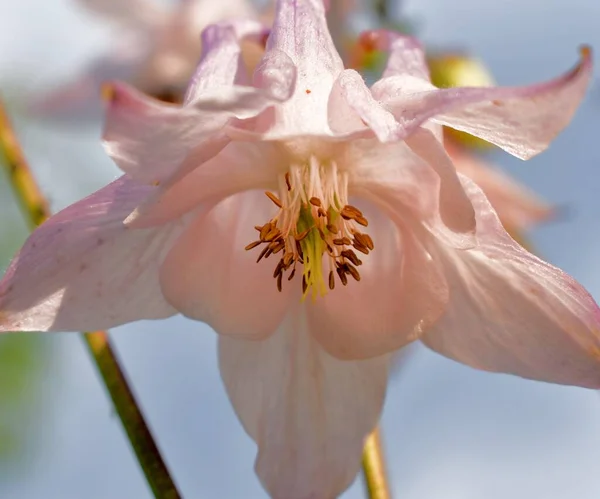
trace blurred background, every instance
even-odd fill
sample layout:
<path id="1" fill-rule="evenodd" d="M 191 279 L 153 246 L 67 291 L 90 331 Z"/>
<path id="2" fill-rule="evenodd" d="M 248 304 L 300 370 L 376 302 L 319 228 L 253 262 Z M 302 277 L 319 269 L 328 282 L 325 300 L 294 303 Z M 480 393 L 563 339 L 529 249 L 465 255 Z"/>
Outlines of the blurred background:
<path id="1" fill-rule="evenodd" d="M 600 495 L 600 396 L 592 391 L 551 385 L 472 370 L 418 347 L 393 375 L 382 422 L 391 486 L 397 499 L 597 499 Z M 150 494 L 82 340 L 75 334 L 20 334 L 0 337 L 0 497 L 14 499 L 150 499 Z M 215 334 L 203 325 L 175 317 L 166 321 L 141 322 L 113 330 L 112 336 L 157 440 L 185 498 L 254 499 L 267 498 L 253 472 L 255 446 L 239 425 L 221 385 L 217 367 Z M 93 120 L 82 126 L 31 117 L 26 111 L 33 99 L 77 75 L 90 60 L 106 52 L 115 42 L 115 31 L 68 0 L 0 0 L 0 86 L 29 161 L 54 211 L 68 205 L 120 175 L 103 151 L 99 139 L 102 124 Z M 414 30 L 432 49 L 465 50 L 483 60 L 500 85 L 525 84 L 553 77 L 571 67 L 577 60 L 577 47 L 585 41 L 600 51 L 600 1 L 591 0 L 505 0 L 498 2 L 475 0 L 408 0 L 389 3 L 389 13 L 394 20 L 409 19 Z M 571 125 L 544 154 L 526 163 L 494 150 L 491 159 L 551 203 L 562 207 L 558 219 L 535 227 L 528 235 L 538 253 L 577 278 L 600 301 L 599 165 L 600 99 L 595 83 Z M 0 176 L 0 272 L 28 234 L 4 177 Z M 364 498 L 360 477 L 342 498 Z"/>

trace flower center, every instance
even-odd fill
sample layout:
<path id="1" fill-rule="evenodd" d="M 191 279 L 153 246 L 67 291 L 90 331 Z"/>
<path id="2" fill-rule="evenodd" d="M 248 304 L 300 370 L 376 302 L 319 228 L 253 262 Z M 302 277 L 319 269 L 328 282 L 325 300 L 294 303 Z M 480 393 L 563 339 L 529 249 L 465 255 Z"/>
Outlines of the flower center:
<path id="1" fill-rule="evenodd" d="M 280 292 L 285 272 L 289 282 L 296 276 L 297 266 L 302 265 L 302 291 L 304 297 L 311 291 L 314 298 L 335 288 L 336 278 L 346 287 L 349 276 L 360 282 L 360 274 L 357 268 L 362 264 L 355 251 L 368 255 L 374 247 L 371 237 L 359 231 L 358 226 L 368 227 L 368 222 L 359 209 L 348 204 L 347 195 L 348 178 L 346 172 L 339 172 L 334 162 L 322 164 L 313 157 L 307 164 L 291 166 L 289 171 L 279 177 L 279 196 L 270 192 L 264 193 L 279 209 L 278 213 L 264 225 L 255 227 L 259 234 L 259 239 L 247 245 L 246 251 L 263 245 L 257 261 L 281 253 L 273 274 Z"/>

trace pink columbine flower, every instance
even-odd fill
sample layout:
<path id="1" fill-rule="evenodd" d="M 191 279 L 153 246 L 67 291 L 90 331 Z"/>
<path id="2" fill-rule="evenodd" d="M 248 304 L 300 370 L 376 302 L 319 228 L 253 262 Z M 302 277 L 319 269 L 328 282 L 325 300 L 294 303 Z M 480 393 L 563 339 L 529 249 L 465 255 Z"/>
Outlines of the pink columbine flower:
<path id="1" fill-rule="evenodd" d="M 480 187 L 494 208 L 503 224 L 509 230 L 523 231 L 530 228 L 536 224 L 550 219 L 555 213 L 555 208 L 501 170 L 478 155 L 457 144 L 450 139 L 445 141 L 445 147 L 453 162 L 458 172 L 468 177 Z"/>
<path id="2" fill-rule="evenodd" d="M 102 84 L 107 80 L 116 79 L 127 80 L 140 90 L 170 100 L 176 100 L 185 89 L 197 65 L 201 50 L 199 40 L 202 29 L 209 24 L 233 16 L 255 17 L 256 13 L 249 0 L 177 0 L 174 6 L 166 7 L 152 0 L 75 0 L 84 8 L 115 27 L 115 40 L 112 51 L 94 61 L 74 80 L 52 91 L 33 104 L 31 110 L 34 114 L 60 119 L 79 120 L 100 115 L 101 106 L 100 91 Z M 248 58 L 253 59 L 252 47 L 248 47 Z"/>
<path id="3" fill-rule="evenodd" d="M 524 250 L 508 236 L 482 191 L 468 178 L 457 174 L 439 139 L 441 123 L 477 135 L 524 159 L 541 151 L 570 120 L 589 82 L 592 65 L 588 49 L 576 69 L 553 81 L 528 87 L 436 89 L 429 83 L 423 53 L 414 40 L 384 31 L 365 34 L 369 42 L 390 52 L 383 78 L 368 89 L 358 72 L 345 69 L 331 41 L 321 0 L 280 0 L 263 58 L 251 80 L 240 63 L 240 39 L 264 39 L 263 27 L 249 21 L 213 25 L 203 32 L 203 55 L 182 107 L 155 102 L 122 83 L 113 87 L 104 137 L 106 149 L 126 175 L 53 217 L 34 232 L 0 281 L 0 331 L 21 330 L 66 331 L 108 328 L 134 320 L 163 318 L 179 313 L 212 326 L 219 335 L 219 360 L 224 386 L 245 429 L 258 445 L 256 472 L 274 499 L 334 498 L 352 482 L 359 468 L 363 440 L 377 423 L 385 396 L 391 353 L 418 339 L 441 354 L 477 368 L 583 387 L 600 387 L 600 311 L 591 296 L 568 275 Z"/>

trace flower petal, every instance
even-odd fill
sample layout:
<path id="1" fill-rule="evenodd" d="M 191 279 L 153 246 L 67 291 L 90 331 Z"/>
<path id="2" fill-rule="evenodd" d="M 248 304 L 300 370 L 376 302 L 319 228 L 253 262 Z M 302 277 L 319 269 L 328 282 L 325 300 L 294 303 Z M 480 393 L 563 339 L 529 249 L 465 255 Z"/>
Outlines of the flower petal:
<path id="1" fill-rule="evenodd" d="M 192 150 L 206 159 L 216 154 L 228 143 L 228 139 L 219 132 L 231 118 L 246 118 L 258 114 L 273 103 L 274 98 L 260 89 L 234 85 L 241 63 L 240 36 L 244 36 L 260 26 L 256 23 L 249 21 L 215 25 L 207 28 L 201 61 L 187 96 L 188 104 L 183 107 L 164 104 L 149 98 L 125 84 L 113 83 L 104 133 L 104 144 L 107 152 L 122 170 L 141 182 L 153 184 L 162 182 L 176 175 L 181 176 L 180 165 Z"/>
<path id="2" fill-rule="evenodd" d="M 376 97 L 383 101 L 401 123 L 421 123 L 429 119 L 433 121 L 471 134 L 493 143 L 521 159 L 527 159 L 543 151 L 556 136 L 571 120 L 584 95 L 591 77 L 592 64 L 590 48 L 583 48 L 581 62 L 573 70 L 559 78 L 545 83 L 523 87 L 512 87 L 453 88 L 437 90 L 412 92 L 397 85 L 396 93 L 391 92 L 392 86 L 387 87 L 387 97 L 380 92 Z"/>
<path id="3" fill-rule="evenodd" d="M 388 30 L 381 29 L 379 30 L 371 30 L 360 33 L 359 42 L 364 49 L 388 52 L 388 59 L 383 73 L 382 78 L 399 75 L 407 75 L 430 82 L 428 66 L 425 57 L 425 53 L 422 46 L 418 40 L 412 37 L 393 32 Z"/>
<path id="4" fill-rule="evenodd" d="M 513 374 L 528 378 L 556 383 L 577 385 L 592 388 L 600 388 L 600 310 L 588 292 L 567 274 L 527 252 L 508 236 L 492 207 L 481 191 L 471 180 L 463 177 L 465 188 L 476 209 L 479 246 L 472 250 L 458 251 L 440 245 L 430 248 L 432 255 L 443 264 L 450 289 L 450 302 L 444 315 L 433 328 L 420 337 L 429 347 L 448 357 L 476 368 Z"/>
<path id="5" fill-rule="evenodd" d="M 440 176 L 440 189 L 439 196 L 440 214 L 446 226 L 459 233 L 466 233 L 475 231 L 475 216 L 473 206 L 464 191 L 457 174 L 456 169 L 441 143 L 436 138 L 432 132 L 423 128 L 418 128 L 406 141 L 409 147 L 431 167 Z"/>
<path id="6" fill-rule="evenodd" d="M 267 30 L 261 23 L 248 19 L 235 19 L 233 20 L 208 26 L 202 32 L 202 56 L 197 69 L 191 80 L 184 99 L 184 104 L 188 105 L 202 98 L 204 94 L 215 93 L 219 90 L 224 90 L 230 87 L 235 83 L 240 84 L 248 84 L 248 78 L 242 57 L 241 41 L 248 38 L 257 39 L 266 36 Z"/>
<path id="7" fill-rule="evenodd" d="M 164 104 L 146 96 L 128 85 L 121 83 L 114 83 L 111 87 L 109 103 L 103 137 L 103 141 L 106 152 L 116 163 L 119 168 L 139 182 L 157 184 L 177 173 L 180 164 L 191 150 L 206 144 L 206 153 L 209 157 L 217 153 L 228 141 L 223 137 L 224 143 L 210 134 L 216 134 L 223 123 L 222 116 L 204 115 L 194 108 L 181 108 L 174 105 Z"/>
<path id="8" fill-rule="evenodd" d="M 297 80 L 294 94 L 291 99 L 278 107 L 278 130 L 272 133 L 280 135 L 321 134 L 329 132 L 326 109 L 329 96 L 334 80 L 343 69 L 343 63 L 333 43 L 327 25 L 323 0 L 283 0 L 278 2 L 273 27 L 266 46 L 267 54 L 273 50 L 285 53 L 297 67 Z"/>
<path id="9" fill-rule="evenodd" d="M 533 225 L 550 219 L 555 212 L 554 208 L 531 191 L 498 168 L 486 162 L 477 155 L 463 151 L 461 147 L 452 144 L 451 140 L 447 140 L 445 147 L 452 159 L 457 171 L 470 178 L 481 188 L 500 218 L 504 226 L 509 230 L 524 230 L 529 228 Z"/>
<path id="10" fill-rule="evenodd" d="M 364 439 L 377 423 L 385 395 L 389 358 L 385 356 L 363 361 L 341 361 L 331 357 L 319 346 L 308 331 L 301 306 L 297 304 L 275 334 L 263 341 L 246 341 L 223 337 L 219 341 L 219 358 L 222 377 L 232 403 L 246 431 L 259 444 L 255 469 L 263 485 L 273 499 L 304 499 L 336 497 L 350 485 L 359 470 Z"/>
<path id="11" fill-rule="evenodd" d="M 353 70 L 344 70 L 335 81 L 329 98 L 328 105 L 329 126 L 334 133 L 345 134 L 365 130 L 365 124 L 372 130 L 381 142 L 387 142 L 397 140 L 404 135 L 404 130 L 389 111 L 385 110 L 372 96 L 361 75 Z"/>
<path id="12" fill-rule="evenodd" d="M 182 221 L 154 230 L 130 230 L 123 225 L 123 220 L 132 209 L 148 195 L 153 188 L 136 183 L 124 176 L 106 187 L 55 215 L 35 230 L 11 264 L 0 284 L 0 331 L 75 331 L 107 328 L 135 320 L 165 318 L 177 312 L 162 298 L 158 278 L 158 267 L 172 243 L 186 227 Z"/>
<path id="13" fill-rule="evenodd" d="M 174 182 L 166 182 L 156 190 L 154 194 L 137 207 L 126 220 L 126 224 L 136 228 L 148 228 L 166 223 L 181 216 L 195 207 L 202 204 L 214 205 L 226 197 L 246 190 L 276 188 L 278 168 L 287 164 L 276 145 L 272 143 L 252 143 L 232 142 L 215 157 L 206 162 L 203 147 L 193 151 L 180 167 L 181 171 L 192 171 L 187 176 Z M 202 166 L 194 168 L 198 163 Z"/>
<path id="14" fill-rule="evenodd" d="M 355 140 L 346 147 L 344 154 L 339 160 L 339 166 L 349 172 L 349 188 L 352 195 L 369 201 L 391 217 L 400 214 L 418 225 L 422 225 L 450 246 L 462 248 L 472 247 L 475 243 L 474 232 L 457 232 L 446 224 L 447 220 L 453 220 L 454 206 L 449 202 L 440 204 L 440 197 L 442 190 L 440 177 L 429 164 L 419 156 L 404 142 L 381 144 L 372 140 Z M 455 190 L 449 186 L 449 196 Z"/>
<path id="15" fill-rule="evenodd" d="M 367 256 L 360 255 L 363 264 L 359 266 L 360 282 L 351 281 L 345 287 L 337 280 L 335 290 L 307 305 L 309 328 L 329 354 L 341 359 L 365 359 L 389 353 L 402 347 L 418 338 L 443 312 L 448 299 L 448 291 L 443 275 L 435 262 L 407 225 L 397 226 L 376 210 L 370 209 L 358 200 L 356 204 L 363 212 L 369 221 L 368 232 L 374 241 L 375 249 Z"/>
<path id="16" fill-rule="evenodd" d="M 256 262 L 260 249 L 245 251 L 245 246 L 258 238 L 258 232 L 253 228 L 257 224 L 264 224 L 274 215 L 273 204 L 263 195 L 255 190 L 228 198 L 221 202 L 206 214 L 196 220 L 178 241 L 166 258 L 160 273 L 160 281 L 164 296 L 177 310 L 188 317 L 208 323 L 217 333 L 247 338 L 263 338 L 273 333 L 283 318 L 289 304 L 291 286 L 284 286 L 282 292 L 278 292 L 273 274 L 273 270 L 282 255 L 276 255 L 267 261 Z M 299 286 L 296 295 L 300 300 Z"/>

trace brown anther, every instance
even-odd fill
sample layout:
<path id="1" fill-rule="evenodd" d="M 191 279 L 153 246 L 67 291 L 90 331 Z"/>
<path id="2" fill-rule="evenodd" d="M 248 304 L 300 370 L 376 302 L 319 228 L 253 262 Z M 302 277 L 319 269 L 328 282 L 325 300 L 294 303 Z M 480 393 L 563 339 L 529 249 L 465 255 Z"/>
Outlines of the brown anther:
<path id="1" fill-rule="evenodd" d="M 265 195 L 276 205 L 280 208 L 282 208 L 282 203 L 276 195 L 268 191 L 265 191 Z"/>
<path id="2" fill-rule="evenodd" d="M 269 258 L 269 257 L 273 252 L 273 250 L 267 246 L 267 250 L 264 257 L 266 258 L 264 259 Z"/>
<path id="3" fill-rule="evenodd" d="M 361 217 L 362 219 L 362 212 L 356 208 L 350 205 L 345 205 L 342 209 L 340 213 L 343 218 L 347 220 L 354 219 Z"/>
<path id="4" fill-rule="evenodd" d="M 296 271 L 295 267 L 294 267 L 291 272 L 287 279 L 289 281 L 291 281 L 295 275 L 295 271 Z"/>
<path id="5" fill-rule="evenodd" d="M 327 242 L 325 242 L 325 243 L 327 247 L 328 252 L 331 256 L 335 256 L 334 254 L 333 247 Z"/>
<path id="6" fill-rule="evenodd" d="M 355 239 L 354 238 L 353 244 L 352 244 L 355 249 L 368 256 L 369 252 L 368 248 Z"/>
<path id="7" fill-rule="evenodd" d="M 297 242 L 298 241 L 302 241 L 308 234 L 312 228 L 309 228 L 307 229 L 301 233 L 294 236 Z"/>
<path id="8" fill-rule="evenodd" d="M 369 250 L 373 250 L 374 248 L 374 244 L 372 238 L 367 234 L 363 234 L 364 241 L 365 247 L 366 245 Z"/>
<path id="9" fill-rule="evenodd" d="M 356 223 L 357 223 L 365 227 L 369 226 L 368 225 L 368 220 L 362 216 L 357 216 L 355 219 Z"/>
<path id="10" fill-rule="evenodd" d="M 259 225 L 253 227 L 255 228 L 255 229 L 260 232 L 262 230 L 263 226 L 257 226 Z"/>
<path id="11" fill-rule="evenodd" d="M 282 280 L 283 274 L 280 272 L 277 277 L 277 288 L 280 293 L 282 290 Z"/>
<path id="12" fill-rule="evenodd" d="M 338 233 L 338 229 L 336 225 L 329 223 L 326 226 L 327 230 L 332 234 L 336 234 Z"/>
<path id="13" fill-rule="evenodd" d="M 282 273 L 283 269 L 283 259 L 281 259 L 278 263 L 273 273 L 273 278 L 275 278 Z"/>
<path id="14" fill-rule="evenodd" d="M 260 236 L 259 236 L 262 241 L 266 241 L 266 239 L 265 239 L 267 235 L 271 230 L 273 226 L 270 222 L 267 222 L 260 230 Z"/>
<path id="15" fill-rule="evenodd" d="M 322 240 L 325 240 L 325 235 L 321 228 L 317 228 L 320 236 Z"/>
<path id="16" fill-rule="evenodd" d="M 344 268 L 339 266 L 336 269 L 336 271 L 343 285 L 346 286 L 348 281 L 347 282 L 347 277 L 346 277 Z"/>
<path id="17" fill-rule="evenodd" d="M 327 217 L 327 212 L 321 207 L 319 207 L 318 210 L 318 216 L 323 217 Z"/>
<path id="18" fill-rule="evenodd" d="M 307 289 L 308 289 L 308 285 L 306 281 L 306 277 L 307 276 L 303 275 L 302 282 L 302 290 L 303 294 L 306 293 Z"/>
<path id="19" fill-rule="evenodd" d="M 298 258 L 300 262 L 300 263 L 304 263 L 303 258 L 303 253 L 301 245 L 299 241 L 297 241 L 295 242 L 296 246 L 296 249 L 298 254 Z"/>
<path id="20" fill-rule="evenodd" d="M 315 197 L 311 197 L 309 201 L 313 206 L 320 207 L 321 205 L 321 201 L 319 198 Z"/>
<path id="21" fill-rule="evenodd" d="M 279 241 L 277 245 L 273 248 L 272 249 L 273 254 L 279 253 L 285 246 L 285 242 L 283 241 Z"/>
<path id="22" fill-rule="evenodd" d="M 245 248 L 246 251 L 250 250 L 256 247 L 262 243 L 262 241 L 258 240 L 259 241 L 255 241 L 247 245 Z"/>
<path id="23" fill-rule="evenodd" d="M 257 259 L 257 264 L 262 259 L 269 250 L 269 247 L 267 246 L 265 246 L 259 255 Z"/>
<path id="24" fill-rule="evenodd" d="M 335 280 L 333 271 L 330 271 L 329 274 L 329 286 L 330 290 L 333 290 L 335 286 Z"/>
<path id="25" fill-rule="evenodd" d="M 291 191 L 290 175 L 289 172 L 286 172 L 285 176 L 285 180 L 288 192 L 289 191 Z"/>
<path id="26" fill-rule="evenodd" d="M 268 242 L 273 241 L 279 237 L 281 233 L 279 229 L 276 228 L 278 227 L 273 227 L 266 235 L 263 240 Z"/>
<path id="27" fill-rule="evenodd" d="M 285 253 L 284 258 L 283 256 L 284 268 L 287 270 L 289 267 L 293 262 L 295 258 L 293 253 L 291 252 L 287 252 L 289 253 Z"/>
<path id="28" fill-rule="evenodd" d="M 355 265 L 360 265 L 363 263 L 362 262 L 357 256 L 354 252 L 353 250 L 347 249 L 348 250 L 343 250 L 341 253 L 342 256 L 346 258 Z"/>
<path id="29" fill-rule="evenodd" d="M 346 272 L 352 276 L 356 281 L 360 281 L 360 275 L 358 271 L 355 267 L 350 264 L 347 263 L 346 266 Z"/>
<path id="30" fill-rule="evenodd" d="M 333 243 L 340 246 L 349 245 L 351 244 L 351 240 L 347 237 L 341 237 L 343 238 L 339 238 L 333 239 Z"/>

